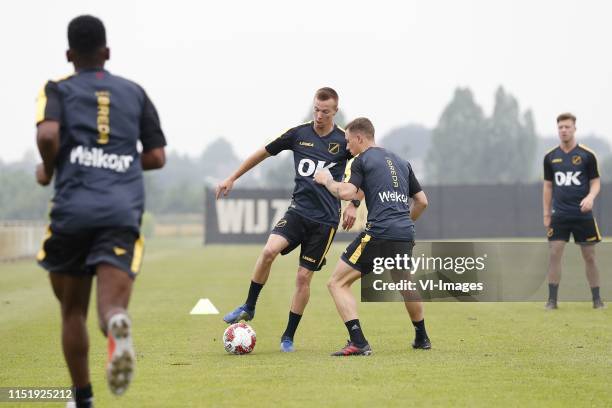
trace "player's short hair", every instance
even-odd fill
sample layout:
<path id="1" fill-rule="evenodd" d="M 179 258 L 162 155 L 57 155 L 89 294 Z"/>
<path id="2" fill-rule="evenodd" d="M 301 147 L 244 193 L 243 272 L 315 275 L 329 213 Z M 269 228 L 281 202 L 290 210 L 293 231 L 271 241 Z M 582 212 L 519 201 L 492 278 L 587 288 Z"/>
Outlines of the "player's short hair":
<path id="1" fill-rule="evenodd" d="M 374 126 L 370 120 L 364 117 L 360 117 L 353 120 L 347 124 L 345 128 L 347 132 L 357 132 L 362 134 L 368 139 L 373 140 L 375 132 Z"/>
<path id="2" fill-rule="evenodd" d="M 99 49 L 106 46 L 106 34 L 104 24 L 99 18 L 89 15 L 80 15 L 71 20 L 68 26 L 68 40 L 70 49 L 75 51 L 80 54 L 88 56 L 93 54 Z"/>
<path id="3" fill-rule="evenodd" d="M 339 97 L 337 93 L 334 89 L 333 89 L 329 87 L 325 87 L 318 89 L 315 94 L 315 97 L 317 100 L 324 101 L 331 99 L 333 99 L 338 105 Z"/>
<path id="4" fill-rule="evenodd" d="M 561 121 L 567 120 L 571 120 L 575 125 L 576 121 L 576 117 L 574 114 L 567 112 L 565 113 L 561 113 L 557 118 L 557 123 L 559 123 Z"/>

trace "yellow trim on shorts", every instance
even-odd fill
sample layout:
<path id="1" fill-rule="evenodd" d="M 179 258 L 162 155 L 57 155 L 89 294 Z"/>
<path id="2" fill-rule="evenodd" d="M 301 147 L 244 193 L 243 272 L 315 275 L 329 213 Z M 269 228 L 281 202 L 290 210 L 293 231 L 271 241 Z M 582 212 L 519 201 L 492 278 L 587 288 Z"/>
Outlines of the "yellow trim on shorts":
<path id="1" fill-rule="evenodd" d="M 45 259 L 46 255 L 46 251 L 44 250 L 44 246 L 46 242 L 46 241 L 50 239 L 52 235 L 52 232 L 49 225 L 46 230 L 42 241 L 40 250 L 38 252 L 36 257 L 37 261 L 41 261 Z"/>
<path id="2" fill-rule="evenodd" d="M 318 269 L 321 265 L 327 254 L 329 250 L 335 234 L 335 228 L 331 228 L 330 233 L 326 246 L 325 250 L 320 260 L 317 265 L 317 267 Z"/>
<path id="3" fill-rule="evenodd" d="M 599 230 L 598 225 L 595 218 L 593 218 L 594 223 L 597 237 L 597 240 L 602 240 L 602 238 Z"/>
<path id="4" fill-rule="evenodd" d="M 135 275 L 139 272 L 142 262 L 144 250 L 144 236 L 141 234 L 135 243 L 132 263 L 131 264 L 131 270 Z"/>
<path id="5" fill-rule="evenodd" d="M 368 242 L 370 241 L 371 237 L 368 233 L 361 240 L 361 242 L 356 249 L 349 259 L 350 262 L 354 264 L 357 262 L 361 255 L 363 250 Z"/>

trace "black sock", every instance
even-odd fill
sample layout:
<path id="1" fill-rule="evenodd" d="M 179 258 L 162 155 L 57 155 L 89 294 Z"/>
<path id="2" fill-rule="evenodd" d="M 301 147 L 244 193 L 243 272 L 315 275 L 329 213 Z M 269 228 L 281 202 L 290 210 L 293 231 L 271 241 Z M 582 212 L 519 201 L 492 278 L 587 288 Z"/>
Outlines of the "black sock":
<path id="1" fill-rule="evenodd" d="M 350 341 L 360 348 L 368 344 L 361 329 L 360 324 L 358 319 L 356 319 L 345 322 L 346 327 L 349 333 Z"/>
<path id="2" fill-rule="evenodd" d="M 287 337 L 293 340 L 296 331 L 300 321 L 302 317 L 302 315 L 297 314 L 290 311 L 287 326 L 285 332 L 284 332 L 282 337 Z"/>
<path id="3" fill-rule="evenodd" d="M 591 289 L 593 302 L 594 301 L 600 300 L 599 287 L 592 287 Z"/>
<path id="4" fill-rule="evenodd" d="M 412 323 L 415 329 L 415 338 L 417 341 L 421 341 L 428 337 L 426 332 L 424 319 L 420 320 L 422 321 L 412 321 Z"/>
<path id="5" fill-rule="evenodd" d="M 73 387 L 74 393 L 73 398 L 77 407 L 78 408 L 88 408 L 92 406 L 93 393 L 91 383 L 83 387 Z"/>
<path id="6" fill-rule="evenodd" d="M 549 288 L 549 300 L 552 300 L 557 301 L 557 296 L 559 284 L 554 284 L 550 283 L 548 284 Z"/>
<path id="7" fill-rule="evenodd" d="M 247 306 L 250 310 L 256 309 L 255 308 L 259 294 L 264 285 L 251 281 L 248 296 L 246 302 L 245 302 Z"/>

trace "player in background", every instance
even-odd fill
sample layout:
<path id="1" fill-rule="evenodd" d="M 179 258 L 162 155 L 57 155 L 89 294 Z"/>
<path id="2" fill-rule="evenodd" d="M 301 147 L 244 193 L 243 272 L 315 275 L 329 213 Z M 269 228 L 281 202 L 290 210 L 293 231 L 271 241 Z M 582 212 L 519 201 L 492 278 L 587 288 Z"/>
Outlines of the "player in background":
<path id="1" fill-rule="evenodd" d="M 586 275 L 592 294 L 593 307 L 597 309 L 605 307 L 599 295 L 600 282 L 598 270 L 595 259 L 595 244 L 601 241 L 601 236 L 592 212 L 594 201 L 600 191 L 600 177 L 595 153 L 583 145 L 577 143 L 575 138 L 576 126 L 576 117 L 570 113 L 562 113 L 557 118 L 557 125 L 560 144 L 545 155 L 544 161 L 543 208 L 543 221 L 546 228 L 550 251 L 548 275 L 549 297 L 545 308 L 549 310 L 557 309 L 558 289 L 561 276 L 561 261 L 565 245 L 569 240 L 570 234 L 573 234 L 574 242 L 579 244 L 585 264 Z"/>
<path id="2" fill-rule="evenodd" d="M 93 276 L 97 276 L 97 304 L 99 325 L 108 342 L 107 380 L 111 391 L 118 395 L 124 393 L 131 380 L 135 362 L 131 331 L 132 325 L 127 310 L 134 279 L 140 269 L 143 253 L 143 240 L 139 232 L 144 206 L 144 188 L 142 171 L 161 168 L 165 163 L 165 140 L 156 110 L 144 90 L 135 83 L 114 75 L 103 68 L 110 55 L 103 23 L 96 17 L 85 15 L 74 18 L 68 25 L 68 61 L 74 65 L 74 74 L 58 81 L 48 81 L 40 92 L 37 103 L 37 144 L 42 160 L 35 170 L 38 184 L 47 185 L 54 179 L 54 193 L 50 215 L 50 225 L 37 258 L 39 264 L 48 271 L 52 287 L 61 307 L 63 350 L 74 388 L 73 396 L 77 407 L 93 407 L 93 396 L 88 363 L 89 344 L 86 321 Z M 142 145 L 142 154 L 137 148 L 139 141 Z"/>
<path id="3" fill-rule="evenodd" d="M 217 199 L 228 194 L 236 181 L 245 173 L 267 158 L 286 150 L 293 150 L 295 170 L 295 186 L 290 207 L 280 221 L 274 227 L 255 265 L 246 301 L 224 317 L 226 323 L 235 323 L 243 319 L 248 321 L 254 318 L 256 304 L 259 294 L 268 278 L 272 264 L 279 254 L 286 255 L 301 245 L 295 291 L 292 299 L 287 326 L 281 337 L 281 352 L 294 352 L 293 338 L 310 297 L 310 285 L 314 272 L 320 270 L 325 263 L 325 257 L 334 238 L 339 221 L 340 211 L 340 201 L 325 189 L 314 182 L 313 177 L 316 169 L 327 168 L 335 179 L 341 180 L 347 161 L 351 156 L 346 147 L 344 131 L 334 123 L 334 117 L 338 110 L 338 95 L 335 90 L 325 87 L 316 91 L 313 102 L 313 121 L 290 129 L 269 144 L 259 149 L 244 161 L 232 175 L 217 186 L 216 195 Z M 350 229 L 355 221 L 355 206 L 360 204 L 357 200 L 345 208 L 343 220 L 343 228 Z"/>
<path id="4" fill-rule="evenodd" d="M 350 339 L 346 346 L 332 356 L 370 355 L 372 350 L 363 333 L 358 317 L 356 300 L 351 290 L 351 284 L 373 270 L 373 257 L 387 257 L 392 258 L 406 254 L 411 258 L 415 236 L 414 223 L 427 207 L 427 199 L 419 184 L 409 163 L 383 148 L 376 145 L 374 135 L 375 131 L 371 121 L 366 118 L 357 118 L 348 124 L 346 128 L 347 146 L 354 158 L 343 182 L 335 181 L 326 169 L 322 169 L 315 174 L 315 181 L 324 186 L 335 196 L 344 200 L 353 199 L 359 190 L 363 190 L 368 210 L 366 229 L 346 249 L 338 262 L 334 272 L 328 283 L 328 288 L 334 300 L 337 309 L 348 331 Z M 421 301 L 406 301 L 405 305 L 415 329 L 415 338 L 412 348 L 431 349 L 431 344 L 425 328 L 423 305 Z M 408 197 L 412 198 L 412 206 L 409 205 Z"/>

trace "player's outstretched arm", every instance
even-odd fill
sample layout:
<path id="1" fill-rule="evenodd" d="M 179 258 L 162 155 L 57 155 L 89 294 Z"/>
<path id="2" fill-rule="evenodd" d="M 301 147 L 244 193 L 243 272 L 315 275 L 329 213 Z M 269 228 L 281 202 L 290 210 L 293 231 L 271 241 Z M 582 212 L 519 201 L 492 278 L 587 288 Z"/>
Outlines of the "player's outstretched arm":
<path id="1" fill-rule="evenodd" d="M 37 129 L 37 144 L 39 152 L 43 162 L 36 167 L 36 178 L 38 183 L 44 186 L 49 184 L 53 176 L 57 154 L 59 149 L 60 137 L 60 124 L 56 121 L 46 120 L 38 124 Z"/>
<path id="2" fill-rule="evenodd" d="M 410 210 L 410 216 L 413 221 L 416 221 L 422 214 L 428 206 L 428 201 L 426 196 L 423 191 L 419 191 L 419 192 L 415 194 L 412 198 L 412 204 Z"/>
<path id="3" fill-rule="evenodd" d="M 142 152 L 141 157 L 141 164 L 143 170 L 151 170 L 158 169 L 162 168 L 165 164 L 166 160 L 165 155 L 165 150 L 162 146 L 158 148 L 155 148 L 145 152 Z"/>
<path id="4" fill-rule="evenodd" d="M 216 189 L 216 199 L 218 199 L 222 196 L 227 196 L 233 187 L 233 183 L 238 179 L 244 174 L 253 168 L 271 155 L 266 149 L 262 147 L 255 152 L 245 160 L 233 174 L 225 180 L 223 182 L 219 183 Z"/>
<path id="5" fill-rule="evenodd" d="M 552 200 L 552 182 L 544 179 L 543 190 L 543 223 L 546 228 L 550 226 L 552 210 L 551 208 Z"/>

